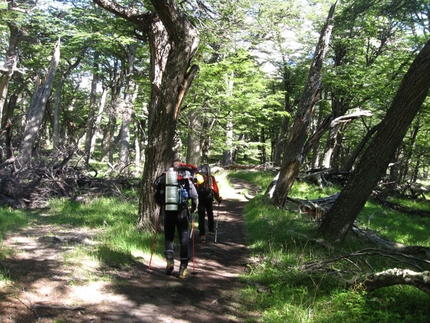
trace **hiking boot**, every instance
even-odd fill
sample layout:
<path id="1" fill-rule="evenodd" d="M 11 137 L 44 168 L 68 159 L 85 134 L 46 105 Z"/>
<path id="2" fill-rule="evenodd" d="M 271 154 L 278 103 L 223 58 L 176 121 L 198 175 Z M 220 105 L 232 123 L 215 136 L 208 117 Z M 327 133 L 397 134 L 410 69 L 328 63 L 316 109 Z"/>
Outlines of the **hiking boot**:
<path id="1" fill-rule="evenodd" d="M 188 273 L 187 268 L 187 264 L 181 264 L 179 270 L 179 276 L 177 276 L 181 279 L 182 279 L 186 278 Z"/>
<path id="2" fill-rule="evenodd" d="M 173 271 L 174 267 L 174 260 L 173 255 L 169 253 L 169 254 L 166 255 L 166 275 L 171 275 Z"/>
<path id="3" fill-rule="evenodd" d="M 206 237 L 205 236 L 201 236 L 200 238 L 200 242 L 204 244 L 205 242 L 206 244 Z"/>
<path id="4" fill-rule="evenodd" d="M 173 263 L 171 263 L 167 261 L 166 270 L 166 275 L 171 275 L 174 269 L 174 267 Z"/>

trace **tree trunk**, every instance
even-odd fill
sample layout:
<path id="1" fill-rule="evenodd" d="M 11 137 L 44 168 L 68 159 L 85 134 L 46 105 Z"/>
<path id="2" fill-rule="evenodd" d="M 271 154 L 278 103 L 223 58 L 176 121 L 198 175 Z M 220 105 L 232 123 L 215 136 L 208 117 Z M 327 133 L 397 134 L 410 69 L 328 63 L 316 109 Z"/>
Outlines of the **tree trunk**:
<path id="1" fill-rule="evenodd" d="M 199 35 L 197 29 L 179 9 L 173 0 L 151 0 L 155 12 L 147 11 L 141 12 L 133 8 L 126 8 L 108 0 L 94 0 L 94 2 L 115 14 L 135 24 L 138 30 L 148 36 L 148 40 L 150 47 L 151 77 L 151 100 L 148 111 L 148 144 L 145 150 L 145 162 L 140 193 L 138 226 L 154 226 L 155 220 L 158 215 L 158 207 L 154 201 L 152 184 L 158 174 L 163 171 L 172 161 L 173 154 L 172 150 L 177 122 L 183 100 L 198 70 L 197 66 L 191 66 L 191 62 L 196 52 L 199 41 Z"/>
<path id="2" fill-rule="evenodd" d="M 62 75 L 59 81 L 56 88 L 55 99 L 53 115 L 53 159 L 57 159 L 59 151 L 58 151 L 60 144 L 60 120 L 61 108 L 60 110 L 61 104 L 61 95 L 65 79 Z"/>
<path id="3" fill-rule="evenodd" d="M 233 164 L 233 124 L 231 120 L 231 113 L 230 113 L 227 118 L 226 133 L 226 141 L 225 141 L 227 149 L 223 151 L 223 161 L 222 165 L 225 166 Z"/>
<path id="4" fill-rule="evenodd" d="M 413 176 L 408 176 L 408 172 L 410 171 L 410 166 L 412 162 L 412 158 L 415 150 L 416 148 L 416 144 L 417 136 L 421 127 L 420 124 L 419 120 L 416 120 L 416 124 L 412 127 L 411 128 L 412 132 L 410 140 L 405 148 L 405 154 L 404 159 L 401 163 L 401 169 L 400 182 L 397 184 L 402 184 L 407 182 L 411 182 L 411 177 Z"/>
<path id="5" fill-rule="evenodd" d="M 359 144 L 354 150 L 352 154 L 349 157 L 348 161 L 341 167 L 341 171 L 346 172 L 350 172 L 356 160 L 368 142 L 374 134 L 379 128 L 380 124 L 379 124 L 368 130 L 366 134 L 362 139 Z"/>
<path id="6" fill-rule="evenodd" d="M 263 126 L 260 131 L 260 136 L 259 140 L 263 144 L 259 145 L 260 155 L 260 164 L 264 165 L 266 163 L 267 159 L 266 147 L 264 144 L 266 141 L 265 129 Z"/>
<path id="7" fill-rule="evenodd" d="M 130 128 L 132 116 L 134 114 L 133 103 L 137 95 L 138 85 L 134 82 L 132 77 L 133 75 L 135 57 L 137 46 L 137 42 L 127 46 L 127 63 L 128 69 L 125 76 L 126 82 L 125 92 L 124 97 L 124 104 L 120 112 L 122 121 L 121 125 L 119 145 L 119 160 L 118 167 L 120 171 L 129 164 L 130 132 Z"/>
<path id="8" fill-rule="evenodd" d="M 205 133 L 210 133 L 213 129 L 216 122 L 215 118 L 211 119 L 208 119 L 204 120 L 203 124 L 202 129 L 204 129 L 203 135 L 200 142 L 201 150 L 201 158 L 200 163 L 202 164 L 209 163 L 209 152 L 211 144 L 211 140 L 210 136 L 205 135 Z"/>
<path id="9" fill-rule="evenodd" d="M 53 116 L 53 149 L 54 159 L 58 158 L 57 157 L 58 151 L 61 141 L 60 129 L 61 103 L 61 96 L 64 84 L 74 68 L 75 68 L 81 63 L 81 58 L 78 58 L 75 63 L 70 65 L 64 73 L 62 73 L 57 85 L 55 97 L 55 100 Z"/>
<path id="10" fill-rule="evenodd" d="M 1 152 L 0 161 L 2 163 L 5 156 L 7 160 L 13 161 L 13 154 L 12 133 L 12 129 L 13 125 L 11 121 L 14 111 L 17 106 L 18 96 L 17 94 L 12 94 L 9 100 L 5 110 L 3 111 L 4 123 L 1 128 L 2 128 L 2 132 L 0 136 L 2 139 L 4 133 L 4 146 L 6 151 L 4 156 L 3 149 Z M 1 148 L 3 146 L 0 146 L 0 150 Z"/>
<path id="11" fill-rule="evenodd" d="M 284 68 L 283 79 L 284 83 L 285 97 L 284 99 L 285 111 L 289 114 L 283 118 L 282 124 L 279 136 L 275 146 L 273 160 L 274 165 L 279 166 L 282 164 L 282 156 L 287 141 L 289 125 L 293 111 L 292 105 L 290 101 L 291 101 L 290 94 L 292 92 L 293 88 L 291 80 L 291 69 L 285 61 L 284 64 Z"/>
<path id="12" fill-rule="evenodd" d="M 32 97 L 28 115 L 26 125 L 17 158 L 17 167 L 20 168 L 25 165 L 30 161 L 32 150 L 42 122 L 44 112 L 46 107 L 47 101 L 51 93 L 54 80 L 57 68 L 60 58 L 60 40 L 58 40 L 54 48 L 54 53 L 51 62 L 50 68 L 47 74 L 45 83 L 39 88 L 38 84 L 35 87 L 35 91 Z"/>
<path id="13" fill-rule="evenodd" d="M 119 97 L 119 92 L 116 87 L 112 88 L 111 101 L 107 111 L 108 115 L 108 123 L 105 128 L 103 134 L 102 147 L 102 151 L 101 155 L 102 161 L 107 161 L 112 164 L 113 164 L 114 138 L 116 126 L 117 114 L 118 107 L 121 103 L 120 104 L 121 99 Z"/>
<path id="14" fill-rule="evenodd" d="M 99 81 L 99 53 L 95 52 L 93 57 L 94 61 L 93 64 L 94 72 L 92 77 L 89 107 L 88 117 L 86 125 L 85 146 L 85 160 L 88 165 L 94 151 L 94 146 L 96 131 L 95 126 L 96 128 L 95 121 L 96 116 L 95 112 L 96 110 L 97 88 Z"/>
<path id="15" fill-rule="evenodd" d="M 400 145 L 407 131 L 428 93 L 430 85 L 430 40 L 420 52 L 404 77 L 392 104 L 373 139 L 365 151 L 355 170 L 333 206 L 322 222 L 318 230 L 319 234 L 330 240 L 338 242 L 342 242 L 360 212 L 378 181 L 386 171 L 389 163 L 393 157 L 396 150 Z"/>
<path id="16" fill-rule="evenodd" d="M 1 123 L 0 125 L 4 130 L 3 125 L 8 121 L 2 120 L 3 112 L 3 107 L 5 106 L 8 90 L 9 81 L 16 70 L 17 56 L 17 49 L 18 45 L 22 39 L 22 33 L 15 24 L 8 23 L 9 31 L 10 31 L 9 44 L 8 48 L 6 52 L 5 62 L 4 66 L 0 70 L 1 74 L 0 83 L 0 119 Z"/>
<path id="17" fill-rule="evenodd" d="M 187 155 L 186 162 L 191 164 L 198 165 L 200 164 L 200 157 L 201 151 L 200 140 L 198 136 L 198 132 L 194 131 L 194 129 L 200 129 L 201 127 L 200 118 L 202 117 L 197 113 L 191 113 L 189 119 L 189 130 L 187 136 Z"/>
<path id="18" fill-rule="evenodd" d="M 339 130 L 340 129 L 340 125 L 338 125 L 330 129 L 329 134 L 327 139 L 326 148 L 324 155 L 324 157 L 322 167 L 325 168 L 329 169 L 331 166 L 332 155 L 334 150 L 337 143 L 337 139 Z"/>
<path id="19" fill-rule="evenodd" d="M 120 106 L 119 112 L 121 117 L 121 124 L 119 138 L 119 153 L 118 170 L 120 171 L 129 164 L 129 159 L 130 137 L 130 128 L 132 111 L 132 107 L 127 102 L 123 102 Z"/>
<path id="20" fill-rule="evenodd" d="M 320 38 L 314 56 L 307 81 L 292 127 L 290 137 L 283 154 L 283 159 L 279 178 L 273 196 L 272 200 L 275 205 L 282 208 L 286 201 L 291 188 L 298 174 L 304 158 L 303 150 L 307 137 L 308 130 L 314 109 L 316 99 L 320 89 L 321 78 L 322 78 L 321 72 L 324 58 L 327 51 L 333 25 L 333 20 L 336 3 L 330 9 L 325 25 L 322 30 Z"/>
<path id="21" fill-rule="evenodd" d="M 9 82 L 16 70 L 17 56 L 17 47 L 22 38 L 22 33 L 15 24 L 8 23 L 9 31 L 10 29 L 9 45 L 6 52 L 5 59 L 5 64 L 0 69 L 0 135 L 0 164 L 6 156 L 7 160 L 13 156 L 11 149 L 12 149 L 11 142 L 11 131 L 12 127 L 11 118 L 13 114 L 8 113 L 11 111 L 3 111 L 4 107 L 9 106 L 14 108 L 15 104 L 6 104 L 7 94 L 8 94 Z M 6 153 L 3 152 L 3 146 L 6 146 Z"/>
<path id="22" fill-rule="evenodd" d="M 136 177 L 140 175 L 142 170 L 141 168 L 141 164 L 142 148 L 144 144 L 143 137 L 143 133 L 142 133 L 139 119 L 138 121 L 135 114 L 133 117 L 134 130 L 135 128 L 134 143 L 135 154 L 134 163 L 135 169 L 134 174 Z"/>
<path id="23" fill-rule="evenodd" d="M 94 123 L 92 127 L 93 127 L 93 133 L 91 138 L 91 142 L 89 144 L 89 155 L 86 157 L 90 156 L 90 159 L 94 151 L 96 143 L 97 138 L 100 134 L 100 127 L 104 110 L 105 110 L 108 93 L 108 89 L 105 87 L 103 87 L 102 92 L 98 106 L 98 109 L 97 114 L 95 117 Z"/>

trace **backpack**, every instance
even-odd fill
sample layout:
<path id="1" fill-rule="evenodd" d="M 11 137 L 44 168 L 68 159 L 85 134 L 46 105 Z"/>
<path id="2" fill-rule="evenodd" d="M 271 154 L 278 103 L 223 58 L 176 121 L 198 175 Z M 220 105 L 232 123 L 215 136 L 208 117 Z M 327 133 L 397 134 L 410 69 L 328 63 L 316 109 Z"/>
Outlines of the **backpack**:
<path id="1" fill-rule="evenodd" d="M 193 177 L 193 168 L 183 164 L 175 169 L 171 168 L 168 171 L 164 172 L 157 177 L 153 184 L 155 191 L 154 196 L 156 203 L 160 206 L 165 206 L 165 211 L 180 211 L 188 207 L 188 201 L 190 197 L 190 190 L 189 179 Z"/>
<path id="2" fill-rule="evenodd" d="M 210 175 L 210 168 L 208 164 L 199 167 L 196 176 L 197 182 L 197 186 L 196 188 L 199 196 L 207 196 L 210 194 L 212 194 L 213 190 L 212 178 Z"/>

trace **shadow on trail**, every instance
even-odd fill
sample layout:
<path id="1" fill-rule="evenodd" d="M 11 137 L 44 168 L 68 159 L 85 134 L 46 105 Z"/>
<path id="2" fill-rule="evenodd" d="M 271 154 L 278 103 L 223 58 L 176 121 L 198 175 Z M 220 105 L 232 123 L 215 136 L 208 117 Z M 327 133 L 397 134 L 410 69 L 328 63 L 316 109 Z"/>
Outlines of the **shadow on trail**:
<path id="1" fill-rule="evenodd" d="M 159 259 L 151 264 L 151 271 L 147 271 L 147 265 L 139 266 L 140 277 L 127 281 L 131 286 L 120 284 L 111 287 L 115 289 L 114 293 L 122 294 L 132 303 L 121 315 L 127 315 L 132 322 L 162 322 L 245 322 L 249 317 L 249 313 L 245 313 L 240 303 L 239 290 L 242 286 L 240 275 L 245 273 L 248 252 L 245 243 L 242 213 L 243 207 L 246 201 L 241 195 L 226 196 L 219 208 L 214 205 L 214 215 L 219 217 L 217 243 L 214 242 L 214 235 L 207 236 L 208 240 L 205 245 L 195 240 L 194 251 L 194 265 L 191 258 L 188 267 L 190 276 L 183 280 L 177 278 L 179 246 L 175 243 L 175 270 L 172 276 L 166 276 L 164 272 L 165 262 Z M 125 316 L 121 316 L 122 321 Z"/>
<path id="2" fill-rule="evenodd" d="M 5 288 L 0 291 L 0 322 L 5 323 L 58 322 L 81 323 L 85 322 L 120 323 L 172 322 L 176 323 L 199 322 L 217 322 L 222 323 L 252 321 L 240 302 L 239 291 L 242 287 L 240 275 L 245 273 L 248 253 L 245 237 L 242 211 L 246 201 L 242 196 L 243 188 L 239 182 L 233 191 L 223 195 L 224 199 L 219 208 L 214 205 L 214 215 L 219 217 L 217 244 L 213 242 L 215 237 L 209 235 L 206 245 L 195 241 L 194 250 L 194 264 L 191 258 L 188 268 L 190 276 L 183 280 L 176 277 L 179 264 L 179 243 L 175 243 L 175 270 L 172 276 L 165 276 L 165 263 L 163 259 L 153 258 L 150 272 L 147 268 L 148 262 L 135 262 L 131 265 L 115 267 L 110 267 L 104 258 L 105 266 L 93 268 L 84 264 L 75 267 L 68 265 L 64 251 L 74 249 L 76 245 L 63 237 L 80 237 L 78 243 L 84 243 L 87 236 L 75 228 L 60 228 L 61 233 L 55 232 L 63 240 L 59 242 L 51 236 L 50 231 L 41 232 L 41 226 L 35 228 L 10 243 L 23 252 L 20 260 L 17 256 L 0 262 L 0 270 L 10 272 L 10 278 L 15 284 L 19 282 L 19 290 L 10 291 Z M 48 241 L 34 240 L 38 236 L 48 237 Z M 48 226 L 45 230 L 53 229 Z"/>

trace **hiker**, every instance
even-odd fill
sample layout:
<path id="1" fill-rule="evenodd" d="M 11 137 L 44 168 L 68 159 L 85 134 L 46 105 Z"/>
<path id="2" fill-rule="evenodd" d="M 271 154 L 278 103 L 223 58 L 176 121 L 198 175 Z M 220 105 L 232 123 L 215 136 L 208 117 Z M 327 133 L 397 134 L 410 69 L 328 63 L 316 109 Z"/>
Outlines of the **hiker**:
<path id="1" fill-rule="evenodd" d="M 209 234 L 214 234 L 214 223 L 213 202 L 214 198 L 218 203 L 218 207 L 222 200 L 220 196 L 218 186 L 215 177 L 210 174 L 210 168 L 208 164 L 199 167 L 199 169 L 196 175 L 197 185 L 197 191 L 199 200 L 198 211 L 198 216 L 199 220 L 198 223 L 199 232 L 199 236 L 201 243 L 206 243 L 205 217 L 207 212 L 208 222 L 208 228 Z"/>
<path id="2" fill-rule="evenodd" d="M 187 274 L 189 241 L 189 219 L 192 213 L 194 213 L 198 204 L 198 195 L 192 179 L 197 167 L 187 164 L 183 164 L 176 160 L 169 169 L 158 177 L 154 183 L 156 190 L 155 197 L 156 201 L 161 207 L 160 216 L 164 216 L 165 246 L 166 268 L 166 275 L 172 275 L 174 268 L 174 257 L 173 242 L 176 228 L 179 234 L 180 246 L 180 264 L 178 277 L 182 279 L 186 278 Z M 189 199 L 192 199 L 191 210 L 189 210 Z"/>

